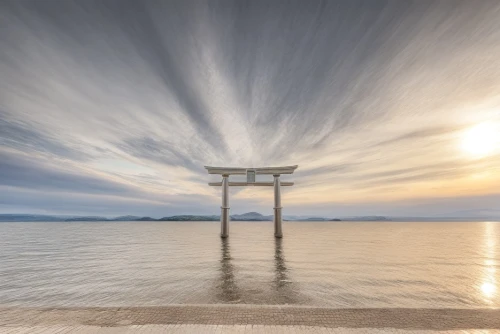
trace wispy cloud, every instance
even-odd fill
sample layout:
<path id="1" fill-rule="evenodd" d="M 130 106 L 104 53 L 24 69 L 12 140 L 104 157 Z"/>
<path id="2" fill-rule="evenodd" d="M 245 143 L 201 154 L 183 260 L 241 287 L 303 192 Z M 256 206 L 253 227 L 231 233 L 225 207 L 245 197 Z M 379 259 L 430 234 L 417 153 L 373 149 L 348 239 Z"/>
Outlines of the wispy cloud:
<path id="1" fill-rule="evenodd" d="M 468 127 L 479 122 L 500 122 L 500 5 L 494 1 L 469 2 L 445 1 L 294 1 L 288 2 L 248 1 L 48 1 L 2 1 L 0 11 L 0 47 L 0 185 L 12 195 L 0 202 L 0 211 L 33 210 L 115 213 L 218 213 L 219 191 L 206 185 L 210 179 L 202 165 L 229 165 L 252 166 L 300 164 L 295 177 L 296 187 L 284 190 L 284 202 L 287 212 L 314 210 L 335 214 L 345 210 L 370 211 L 378 205 L 390 214 L 392 210 L 386 201 L 399 201 L 393 212 L 424 212 L 439 200 L 445 213 L 484 196 L 493 196 L 500 183 L 500 152 L 476 160 L 460 151 L 461 136 Z M 231 206 L 236 210 L 270 211 L 271 189 L 232 189 Z"/>

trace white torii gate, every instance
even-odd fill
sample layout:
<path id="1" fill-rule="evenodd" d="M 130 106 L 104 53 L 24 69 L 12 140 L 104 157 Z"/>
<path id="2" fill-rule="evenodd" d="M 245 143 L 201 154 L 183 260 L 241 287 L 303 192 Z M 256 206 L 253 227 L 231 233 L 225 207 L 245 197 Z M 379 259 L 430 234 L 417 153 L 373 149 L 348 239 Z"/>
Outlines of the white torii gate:
<path id="1" fill-rule="evenodd" d="M 229 223 L 230 219 L 229 212 L 229 186 L 274 186 L 274 235 L 278 238 L 282 238 L 282 216 L 281 197 L 280 186 L 293 186 L 294 182 L 280 182 L 280 174 L 293 174 L 298 165 L 293 166 L 277 167 L 249 168 L 215 167 L 205 166 L 209 174 L 217 174 L 222 175 L 222 182 L 217 182 L 209 183 L 210 186 L 222 186 L 221 226 L 221 237 L 226 238 L 229 234 Z M 274 176 L 274 182 L 255 182 L 255 176 L 260 174 L 270 175 Z M 229 182 L 229 175 L 246 175 L 248 180 L 245 182 Z"/>

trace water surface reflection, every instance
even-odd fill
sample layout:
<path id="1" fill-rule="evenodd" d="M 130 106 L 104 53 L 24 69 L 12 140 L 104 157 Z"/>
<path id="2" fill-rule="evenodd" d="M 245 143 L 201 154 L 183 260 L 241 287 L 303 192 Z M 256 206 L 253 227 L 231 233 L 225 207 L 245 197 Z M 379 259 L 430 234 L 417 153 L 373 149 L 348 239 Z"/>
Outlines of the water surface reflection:
<path id="1" fill-rule="evenodd" d="M 310 222 L 285 222 L 286 237 L 280 240 L 273 237 L 270 222 L 232 222 L 230 239 L 222 240 L 218 237 L 219 226 L 218 222 L 85 222 L 55 223 L 0 223 L 0 305 L 19 306 L 148 306 L 172 304 L 240 303 L 245 304 L 297 304 L 341 308 L 371 307 L 462 308 L 500 307 L 500 223 L 490 222 L 407 223 L 399 222 L 340 222 L 336 223 Z"/>
<path id="2" fill-rule="evenodd" d="M 275 292 L 275 299 L 278 304 L 294 304 L 298 301 L 296 289 L 295 284 L 291 281 L 289 277 L 283 250 L 283 238 L 275 238 L 275 276 L 274 280 Z"/>
<path id="3" fill-rule="evenodd" d="M 241 294 L 236 283 L 234 270 L 234 266 L 231 262 L 232 258 L 231 257 L 229 239 L 227 238 L 221 238 L 221 249 L 220 270 L 220 274 L 219 292 L 217 295 L 217 299 L 224 302 L 228 302 L 232 303 L 239 302 L 241 297 L 240 296 Z"/>
<path id="4" fill-rule="evenodd" d="M 236 261 L 231 254 L 231 238 L 221 239 L 220 275 L 217 278 L 218 282 L 216 284 L 217 288 L 216 297 L 217 302 L 232 303 L 251 303 L 274 304 L 293 304 L 299 301 L 297 285 L 291 280 L 285 259 L 282 239 L 268 240 L 274 244 L 274 253 L 268 253 L 273 260 L 268 268 L 271 275 L 268 280 L 266 276 L 254 275 L 256 272 L 251 266 L 244 263 L 239 263 L 239 269 L 232 261 Z"/>
<path id="5" fill-rule="evenodd" d="M 484 266 L 483 278 L 480 284 L 480 289 L 485 301 L 489 304 L 492 304 L 495 298 L 497 291 L 496 271 L 497 261 L 497 235 L 495 231 L 495 223 L 491 222 L 485 222 L 484 225 L 484 242 L 483 240 L 484 252 L 483 260 Z"/>

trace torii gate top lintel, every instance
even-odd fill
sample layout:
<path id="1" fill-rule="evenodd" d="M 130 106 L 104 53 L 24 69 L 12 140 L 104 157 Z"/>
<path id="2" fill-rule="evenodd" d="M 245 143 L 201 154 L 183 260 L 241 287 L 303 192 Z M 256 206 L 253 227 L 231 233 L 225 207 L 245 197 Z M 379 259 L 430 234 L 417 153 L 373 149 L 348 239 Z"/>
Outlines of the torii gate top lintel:
<path id="1" fill-rule="evenodd" d="M 292 174 L 297 169 L 298 165 L 293 166 L 275 167 L 263 167 L 257 168 L 251 167 L 247 168 L 233 167 L 218 167 L 204 166 L 207 170 L 209 174 L 232 175 L 242 175 L 247 174 L 247 171 L 252 170 L 257 174 L 275 175 L 284 174 Z"/>

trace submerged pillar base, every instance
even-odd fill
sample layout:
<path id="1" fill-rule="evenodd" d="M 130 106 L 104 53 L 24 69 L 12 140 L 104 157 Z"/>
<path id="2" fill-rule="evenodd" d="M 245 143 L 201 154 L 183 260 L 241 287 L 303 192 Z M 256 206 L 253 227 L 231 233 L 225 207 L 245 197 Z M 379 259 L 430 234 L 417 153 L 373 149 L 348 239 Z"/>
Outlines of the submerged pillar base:
<path id="1" fill-rule="evenodd" d="M 229 235 L 229 223 L 230 219 L 229 212 L 229 208 L 227 207 L 228 208 L 221 207 L 221 235 L 220 233 L 221 238 L 227 238 Z"/>
<path id="2" fill-rule="evenodd" d="M 277 238 L 281 238 L 283 237 L 282 226 L 282 208 L 280 207 L 278 208 L 274 208 L 274 236 Z"/>

